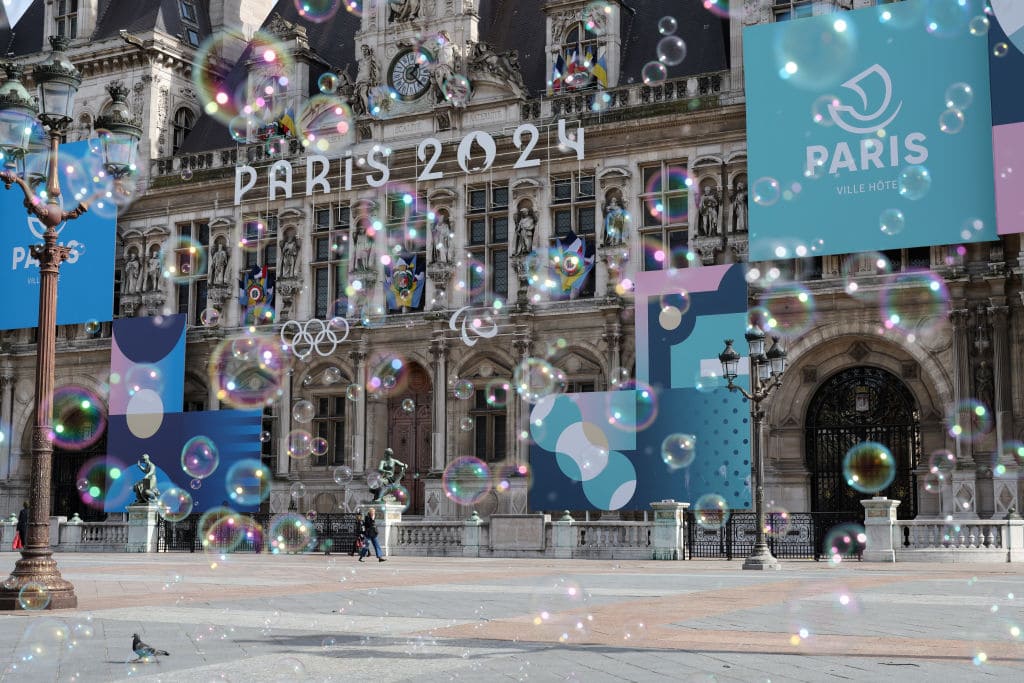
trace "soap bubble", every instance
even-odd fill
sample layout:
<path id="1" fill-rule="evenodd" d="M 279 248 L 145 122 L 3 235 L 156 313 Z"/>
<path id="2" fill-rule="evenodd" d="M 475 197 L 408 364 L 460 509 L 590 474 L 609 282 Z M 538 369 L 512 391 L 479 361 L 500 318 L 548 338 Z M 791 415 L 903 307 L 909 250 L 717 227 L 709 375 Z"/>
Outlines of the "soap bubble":
<path id="1" fill-rule="evenodd" d="M 983 36 L 987 34 L 990 26 L 989 19 L 983 15 L 979 15 L 972 18 L 969 23 L 969 30 L 972 36 Z"/>
<path id="2" fill-rule="evenodd" d="M 461 505 L 469 505 L 476 504 L 491 490 L 492 482 L 488 466 L 481 459 L 466 456 L 458 458 L 450 463 L 445 469 L 442 477 L 443 487 L 448 498 Z"/>
<path id="3" fill-rule="evenodd" d="M 229 468 L 226 478 L 226 489 L 228 493 L 229 500 L 240 506 L 255 506 L 267 499 L 269 495 L 272 482 L 272 477 L 270 471 L 259 459 L 249 458 L 238 461 Z"/>
<path id="4" fill-rule="evenodd" d="M 460 419 L 459 424 L 459 429 L 464 432 L 469 432 L 473 430 L 475 424 L 473 418 L 468 416 Z"/>
<path id="5" fill-rule="evenodd" d="M 334 468 L 332 475 L 335 482 L 340 485 L 346 485 L 352 481 L 354 474 L 352 468 L 348 466 L 343 465 Z"/>
<path id="6" fill-rule="evenodd" d="M 363 395 L 363 388 L 360 384 L 352 383 L 346 389 L 346 396 L 348 400 L 355 402 L 360 400 Z"/>
<path id="7" fill-rule="evenodd" d="M 289 491 L 291 498 L 296 499 L 300 499 L 306 495 L 306 486 L 301 482 L 295 482 L 290 485 Z"/>
<path id="8" fill-rule="evenodd" d="M 513 371 L 513 385 L 520 397 L 531 403 L 536 403 L 545 397 L 558 392 L 557 370 L 548 362 L 538 357 L 528 357 L 519 363 Z"/>
<path id="9" fill-rule="evenodd" d="M 298 553 L 315 547 L 317 537 L 315 528 L 310 520 L 298 513 L 291 512 L 277 515 L 271 520 L 267 535 L 272 553 L 276 554 L 289 553 Z"/>
<path id="10" fill-rule="evenodd" d="M 51 599 L 49 591 L 45 585 L 39 582 L 26 582 L 18 592 L 18 603 L 20 608 L 27 611 L 38 611 L 46 609 L 49 605 Z"/>
<path id="11" fill-rule="evenodd" d="M 188 491 L 175 487 L 171 487 L 162 492 L 158 498 L 157 503 L 160 517 L 165 520 L 173 523 L 181 521 L 188 517 L 191 513 L 193 508 L 193 500 L 191 495 Z"/>
<path id="12" fill-rule="evenodd" d="M 973 101 L 974 93 L 972 87 L 968 84 L 964 82 L 958 82 L 949 86 L 945 93 L 945 106 L 950 109 L 964 110 L 968 108 Z"/>
<path id="13" fill-rule="evenodd" d="M 656 61 L 651 61 L 644 65 L 641 72 L 641 77 L 644 85 L 656 85 L 666 80 L 668 74 L 666 66 L 660 62 Z"/>
<path id="14" fill-rule="evenodd" d="M 410 398 L 404 398 L 401 403 L 401 409 L 407 413 L 411 413 L 415 411 L 416 405 L 414 399 Z"/>
<path id="15" fill-rule="evenodd" d="M 682 38 L 673 35 L 661 39 L 658 44 L 656 50 L 659 62 L 666 65 L 671 66 L 677 65 L 682 63 L 686 57 L 687 51 L 685 43 Z"/>
<path id="16" fill-rule="evenodd" d="M 696 445 L 697 439 L 695 435 L 690 434 L 676 433 L 668 436 L 663 440 L 661 448 L 661 456 L 666 465 L 673 470 L 687 467 L 694 461 L 696 454 Z"/>
<path id="17" fill-rule="evenodd" d="M 863 526 L 856 523 L 843 523 L 832 528 L 826 533 L 823 544 L 823 553 L 832 564 L 839 564 L 843 559 L 861 555 L 866 546 L 866 534 Z"/>
<path id="18" fill-rule="evenodd" d="M 854 446 L 846 454 L 843 461 L 843 471 L 847 484 L 852 488 L 862 493 L 875 494 L 889 487 L 895 479 L 896 473 L 896 464 L 894 456 L 886 446 L 880 443 L 871 441 L 865 441 Z"/>
<path id="19" fill-rule="evenodd" d="M 316 437 L 312 439 L 311 446 L 311 453 L 317 457 L 326 455 L 329 449 L 329 441 L 323 437 Z"/>
<path id="20" fill-rule="evenodd" d="M 180 460 L 183 471 L 192 478 L 202 479 L 211 475 L 216 469 L 219 463 L 219 451 L 215 443 L 208 437 L 200 435 L 189 439 L 182 448 Z"/>
<path id="21" fill-rule="evenodd" d="M 340 80 L 336 73 L 326 72 L 319 77 L 317 82 L 320 92 L 326 94 L 334 94 L 337 90 L 340 84 Z"/>
<path id="22" fill-rule="evenodd" d="M 723 528 L 729 520 L 730 510 L 724 497 L 715 493 L 708 493 L 699 497 L 694 504 L 694 513 L 697 524 L 703 528 L 711 530 Z"/>
<path id="23" fill-rule="evenodd" d="M 658 22 L 658 30 L 661 35 L 667 36 L 675 33 L 678 28 L 678 22 L 673 16 L 663 16 Z"/>
<path id="24" fill-rule="evenodd" d="M 939 118 L 939 127 L 940 131 L 949 134 L 956 134 L 963 130 L 965 122 L 965 117 L 962 111 L 953 108 L 943 111 Z"/>
<path id="25" fill-rule="evenodd" d="M 300 429 L 296 429 L 289 433 L 287 439 L 287 454 L 291 457 L 296 458 L 300 458 L 309 456 L 312 450 L 312 442 L 313 438 L 310 432 Z"/>
<path id="26" fill-rule="evenodd" d="M 299 423 L 308 423 L 315 417 L 315 408 L 310 401 L 303 399 L 298 401 L 293 405 L 292 414 L 293 419 Z"/>
<path id="27" fill-rule="evenodd" d="M 474 386 L 471 380 L 465 379 L 458 379 L 453 384 L 453 393 L 456 398 L 460 400 L 467 400 L 473 397 L 474 391 Z"/>
<path id="28" fill-rule="evenodd" d="M 931 184 L 931 177 L 929 171 L 924 166 L 916 165 L 903 168 L 898 175 L 898 193 L 903 197 L 912 200 L 918 200 L 924 197 L 929 191 Z"/>
<path id="29" fill-rule="evenodd" d="M 781 196 L 781 187 L 777 179 L 766 177 L 755 180 L 751 188 L 753 201 L 759 205 L 764 206 L 771 206 L 778 202 Z"/>
<path id="30" fill-rule="evenodd" d="M 902 232 L 905 226 L 905 218 L 903 212 L 898 209 L 892 208 L 882 210 L 879 220 L 879 226 L 882 233 L 888 236 L 893 236 Z"/>

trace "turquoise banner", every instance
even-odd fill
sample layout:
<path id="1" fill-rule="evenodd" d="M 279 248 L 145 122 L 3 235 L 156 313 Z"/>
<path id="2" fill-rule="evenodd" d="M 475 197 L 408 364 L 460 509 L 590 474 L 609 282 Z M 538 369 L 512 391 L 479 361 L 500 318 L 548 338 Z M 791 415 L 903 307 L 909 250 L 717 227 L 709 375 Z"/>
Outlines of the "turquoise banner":
<path id="1" fill-rule="evenodd" d="M 972 28 L 972 19 L 985 14 L 982 0 L 952 2 L 912 1 L 746 28 L 744 38 L 750 189 L 750 258 L 758 260 L 996 240 L 987 36 Z"/>

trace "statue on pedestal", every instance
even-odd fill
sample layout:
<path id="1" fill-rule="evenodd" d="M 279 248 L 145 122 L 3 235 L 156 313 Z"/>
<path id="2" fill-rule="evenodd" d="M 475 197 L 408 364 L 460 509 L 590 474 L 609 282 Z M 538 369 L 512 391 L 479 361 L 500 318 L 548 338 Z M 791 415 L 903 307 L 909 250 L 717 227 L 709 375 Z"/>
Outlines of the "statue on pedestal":
<path id="1" fill-rule="evenodd" d="M 300 249 L 300 245 L 299 241 L 293 232 L 290 230 L 282 246 L 282 262 L 280 275 L 281 279 L 297 278 L 298 274 L 297 261 Z"/>
<path id="2" fill-rule="evenodd" d="M 211 259 L 211 285 L 216 286 L 220 286 L 227 285 L 227 268 L 229 260 L 229 256 L 226 249 L 226 245 L 222 242 L 216 243 L 216 250 Z"/>
<path id="3" fill-rule="evenodd" d="M 125 279 L 124 286 L 126 294 L 134 294 L 140 291 L 142 282 L 141 277 L 141 263 L 136 250 L 133 247 L 129 252 L 124 268 Z"/>
<path id="4" fill-rule="evenodd" d="M 533 249 L 534 235 L 537 223 L 537 216 L 533 209 L 527 206 L 522 206 L 519 211 L 515 219 L 515 226 L 516 230 L 514 248 L 512 254 L 514 256 L 524 256 L 530 253 Z"/>
<path id="5" fill-rule="evenodd" d="M 612 193 L 604 209 L 605 214 L 604 231 L 604 246 L 615 246 L 623 244 L 625 239 L 627 214 L 621 205 L 619 197 Z"/>
<path id="6" fill-rule="evenodd" d="M 451 251 L 451 242 L 453 234 L 449 220 L 447 211 L 442 209 L 437 211 L 435 220 L 431 227 L 431 264 L 445 264 L 450 263 L 452 254 Z"/>
<path id="7" fill-rule="evenodd" d="M 148 454 L 143 454 L 137 465 L 143 474 L 142 479 L 134 485 L 133 490 L 136 496 L 135 504 L 140 505 L 151 505 L 156 503 L 160 493 L 157 487 L 156 466 L 152 463 Z"/>
<path id="8" fill-rule="evenodd" d="M 158 246 L 154 246 L 151 252 L 147 263 L 146 276 L 146 284 L 145 291 L 150 292 L 155 292 L 161 290 L 162 286 L 162 257 Z"/>
<path id="9" fill-rule="evenodd" d="M 407 468 L 406 464 L 394 458 L 394 454 L 392 448 L 386 448 L 384 457 L 379 464 L 378 471 L 381 476 L 381 481 L 378 487 L 369 489 L 374 496 L 373 500 L 376 502 L 384 499 L 384 497 L 396 489 L 400 486 L 400 482 Z"/>

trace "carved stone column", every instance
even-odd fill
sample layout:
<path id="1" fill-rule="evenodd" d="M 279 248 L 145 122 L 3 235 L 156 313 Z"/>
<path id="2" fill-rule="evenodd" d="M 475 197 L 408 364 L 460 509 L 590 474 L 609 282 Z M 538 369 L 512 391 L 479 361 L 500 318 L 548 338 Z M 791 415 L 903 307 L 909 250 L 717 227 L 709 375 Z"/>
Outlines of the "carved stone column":
<path id="1" fill-rule="evenodd" d="M 607 346 L 607 366 L 609 374 L 606 379 L 609 383 L 612 378 L 611 372 L 621 366 L 621 349 L 623 340 L 622 327 L 619 317 L 620 307 L 609 307 L 605 309 L 605 331 L 602 337 Z"/>
<path id="2" fill-rule="evenodd" d="M 0 443 L 0 479 L 9 480 L 12 470 L 11 458 L 13 445 L 13 438 L 9 431 L 3 431 L 3 425 L 10 425 L 13 417 L 13 402 L 14 378 L 13 369 L 7 365 L 0 369 L 0 434 L 4 438 Z"/>
<path id="3" fill-rule="evenodd" d="M 951 311 L 949 315 L 953 328 L 953 336 L 952 347 L 954 403 L 959 404 L 969 397 L 971 382 L 971 357 L 969 349 L 968 332 L 970 313 L 966 308 L 959 308 Z M 958 462 L 962 464 L 966 461 L 973 462 L 970 444 L 969 434 L 965 433 L 956 439 L 956 453 Z M 966 430 L 970 429 L 970 422 L 958 413 L 957 420 Z"/>
<path id="4" fill-rule="evenodd" d="M 443 327 L 439 325 L 433 330 L 430 345 L 430 351 L 432 362 L 433 379 L 432 406 L 431 469 L 434 473 L 443 471 L 446 465 L 447 455 L 447 393 L 446 389 L 448 385 L 447 364 L 449 350 Z"/>
<path id="5" fill-rule="evenodd" d="M 356 348 L 349 352 L 349 357 L 355 367 L 353 383 L 364 388 L 355 404 L 355 417 L 352 435 L 352 457 L 351 466 L 355 472 L 364 472 L 366 465 L 366 396 L 365 387 L 367 350 L 365 341 L 361 339 Z"/>
<path id="6" fill-rule="evenodd" d="M 988 307 L 988 317 L 992 327 L 992 335 L 994 371 L 994 409 L 998 418 L 1011 409 L 1011 397 L 1010 380 L 1012 368 L 1010 363 L 1009 346 L 1008 321 L 1009 307 L 1004 305 Z"/>
<path id="7" fill-rule="evenodd" d="M 517 394 L 508 396 L 507 404 L 514 414 L 509 415 L 509 423 L 515 425 L 515 447 L 513 451 L 513 459 L 516 464 L 526 464 L 529 460 L 529 438 L 522 438 L 523 433 L 529 433 L 529 423 L 531 404 Z M 521 363 L 531 355 L 533 346 L 530 324 L 532 316 L 528 316 L 523 320 L 516 320 L 513 344 L 514 356 L 517 363 Z M 510 392 L 516 391 L 514 386 L 510 386 Z"/>
<path id="8" fill-rule="evenodd" d="M 427 268 L 427 274 L 433 286 L 429 302 L 429 310 L 434 311 L 446 310 L 449 306 L 448 297 L 448 287 L 455 269 L 450 263 L 442 262 L 436 262 L 430 264 Z"/>

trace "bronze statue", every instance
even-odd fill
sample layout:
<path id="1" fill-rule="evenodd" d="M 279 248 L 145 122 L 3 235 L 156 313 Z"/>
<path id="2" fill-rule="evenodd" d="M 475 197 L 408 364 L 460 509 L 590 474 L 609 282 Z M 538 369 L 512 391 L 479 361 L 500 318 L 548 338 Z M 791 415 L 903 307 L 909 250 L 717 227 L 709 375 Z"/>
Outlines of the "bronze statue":
<path id="1" fill-rule="evenodd" d="M 153 504 L 157 501 L 160 492 L 157 487 L 157 477 L 155 465 L 151 462 L 148 454 L 143 454 L 137 465 L 143 473 L 142 479 L 134 485 L 133 490 L 136 495 L 136 499 L 135 504 L 148 505 Z"/>
<path id="2" fill-rule="evenodd" d="M 377 488 L 373 488 L 369 489 L 374 496 L 373 501 L 380 501 L 387 495 L 399 487 L 402 479 L 407 468 L 406 464 L 394 458 L 394 451 L 390 448 L 385 448 L 384 457 L 379 464 L 378 471 L 381 476 L 381 481 Z"/>

